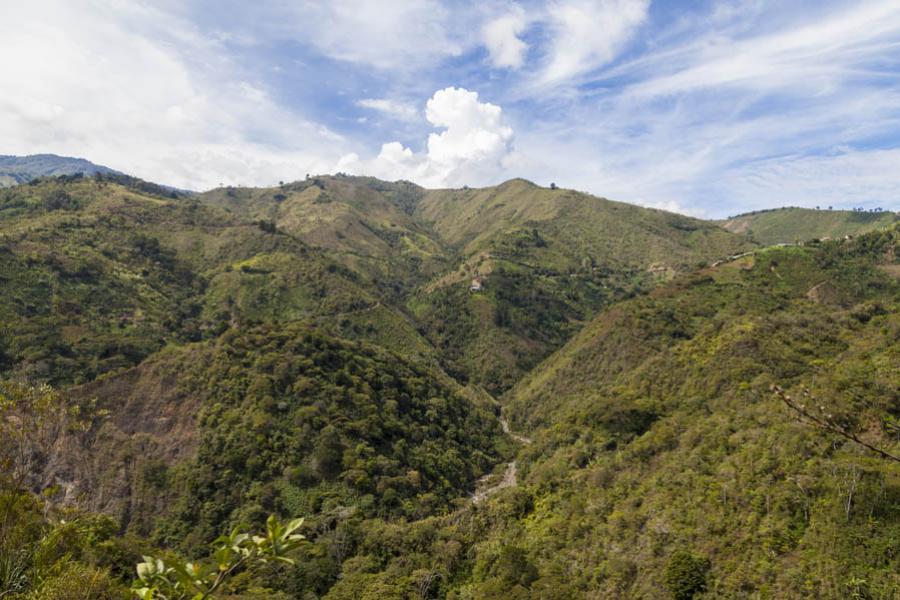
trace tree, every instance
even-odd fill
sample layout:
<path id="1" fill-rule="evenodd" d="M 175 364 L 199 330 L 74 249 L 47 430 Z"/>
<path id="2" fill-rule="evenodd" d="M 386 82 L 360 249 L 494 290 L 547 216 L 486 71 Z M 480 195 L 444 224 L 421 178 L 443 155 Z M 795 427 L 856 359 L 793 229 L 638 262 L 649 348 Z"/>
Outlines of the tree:
<path id="1" fill-rule="evenodd" d="M 322 431 L 316 443 L 313 453 L 313 458 L 314 466 L 318 475 L 324 479 L 330 479 L 337 475 L 341 470 L 344 447 L 337 429 L 333 425 L 328 425 Z"/>
<path id="2" fill-rule="evenodd" d="M 266 220 L 257 220 L 257 227 L 264 232 L 272 234 L 277 232 L 277 226 L 275 222 Z"/>
<path id="3" fill-rule="evenodd" d="M 0 381 L 0 484 L 17 490 L 35 483 L 34 479 L 42 470 L 55 444 L 62 434 L 71 430 L 85 430 L 97 416 L 104 416 L 105 412 L 95 410 L 94 404 L 82 405 L 72 403 L 48 384 L 35 385 L 14 381 Z"/>
<path id="4" fill-rule="evenodd" d="M 45 209 L 49 211 L 58 210 L 63 210 L 71 208 L 74 206 L 74 202 L 67 192 L 61 189 L 55 189 L 45 196 L 43 200 L 43 205 Z"/>
<path id="5" fill-rule="evenodd" d="M 241 569 L 249 566 L 278 561 L 293 565 L 295 561 L 286 555 L 299 547 L 306 538 L 297 532 L 303 523 L 303 519 L 295 519 L 286 524 L 281 524 L 274 515 L 267 519 L 265 534 L 252 536 L 242 532 L 240 527 L 213 542 L 211 560 L 206 562 L 181 562 L 146 556 L 136 567 L 138 578 L 132 585 L 132 592 L 143 600 L 204 600 L 217 597 L 227 580 Z"/>
<path id="6" fill-rule="evenodd" d="M 672 594 L 675 600 L 691 600 L 706 589 L 706 577 L 710 567 L 710 563 L 708 559 L 696 556 L 685 550 L 677 550 L 671 557 L 665 571 L 664 579 L 666 587 Z"/>

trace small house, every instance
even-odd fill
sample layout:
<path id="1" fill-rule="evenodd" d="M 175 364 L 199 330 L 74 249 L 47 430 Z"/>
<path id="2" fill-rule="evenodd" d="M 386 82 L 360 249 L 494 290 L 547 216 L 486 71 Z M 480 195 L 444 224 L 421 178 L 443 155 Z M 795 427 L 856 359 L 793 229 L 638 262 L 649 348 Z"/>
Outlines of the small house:
<path id="1" fill-rule="evenodd" d="M 471 280 L 470 288 L 470 292 L 479 292 L 483 290 L 482 282 L 479 278 L 475 278 Z"/>

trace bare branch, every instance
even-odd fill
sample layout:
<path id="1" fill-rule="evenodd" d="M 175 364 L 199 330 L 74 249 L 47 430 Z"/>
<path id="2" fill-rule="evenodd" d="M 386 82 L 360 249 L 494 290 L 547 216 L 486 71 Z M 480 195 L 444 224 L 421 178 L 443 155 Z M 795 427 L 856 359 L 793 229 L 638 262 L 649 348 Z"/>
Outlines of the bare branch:
<path id="1" fill-rule="evenodd" d="M 786 405 L 803 419 L 824 430 L 835 433 L 864 447 L 884 458 L 900 463 L 900 458 L 863 440 L 835 421 L 832 416 L 823 412 L 822 416 L 817 416 L 807 409 L 805 404 L 799 404 L 779 386 L 772 384 L 771 389 Z M 812 400 L 808 389 L 804 389 L 804 395 Z"/>

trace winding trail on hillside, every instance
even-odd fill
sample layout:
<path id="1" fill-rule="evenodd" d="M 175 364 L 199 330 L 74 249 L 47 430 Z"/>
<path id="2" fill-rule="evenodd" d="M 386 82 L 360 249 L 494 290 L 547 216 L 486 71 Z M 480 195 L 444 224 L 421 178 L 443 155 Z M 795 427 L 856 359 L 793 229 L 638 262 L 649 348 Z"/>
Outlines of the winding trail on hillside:
<path id="1" fill-rule="evenodd" d="M 474 504 L 478 504 L 490 496 L 503 489 L 517 486 L 517 461 L 514 460 L 506 464 L 506 468 L 501 479 L 496 483 L 490 484 L 495 475 L 489 474 L 481 477 L 476 484 L 476 489 L 471 498 Z M 523 445 L 529 444 L 533 441 L 529 438 L 512 432 L 505 417 L 500 416 L 499 419 L 503 432 L 514 440 Z"/>

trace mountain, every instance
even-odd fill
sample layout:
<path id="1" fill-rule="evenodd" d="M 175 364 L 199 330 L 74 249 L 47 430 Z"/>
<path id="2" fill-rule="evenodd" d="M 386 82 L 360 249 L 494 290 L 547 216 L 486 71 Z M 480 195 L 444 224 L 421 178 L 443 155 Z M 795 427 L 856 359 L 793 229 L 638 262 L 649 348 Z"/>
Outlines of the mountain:
<path id="1" fill-rule="evenodd" d="M 651 292 L 611 306 L 515 386 L 503 399 L 511 427 L 524 441 L 513 469 L 516 482 L 483 503 L 446 517 L 396 525 L 387 558 L 382 543 L 364 535 L 357 549 L 371 567 L 344 573 L 327 598 L 348 598 L 371 589 L 401 597 L 415 588 L 423 570 L 439 572 L 438 598 L 800 598 L 893 597 L 900 586 L 894 541 L 900 533 L 899 488 L 896 465 L 853 439 L 900 457 L 896 427 L 900 394 L 900 228 L 812 246 L 770 249 L 683 276 Z M 801 409 L 832 428 L 825 429 L 790 408 L 771 386 L 783 387 Z"/>
<path id="2" fill-rule="evenodd" d="M 802 208 L 781 208 L 743 214 L 728 219 L 721 222 L 722 227 L 734 233 L 747 235 L 755 241 L 766 246 L 782 243 L 794 243 L 826 238 L 835 239 L 850 235 L 858 235 L 866 232 L 889 227 L 900 219 L 897 213 L 880 211 L 876 212 L 859 211 L 806 209 Z"/>
<path id="3" fill-rule="evenodd" d="M 52 154 L 39 154 L 35 155 L 23 156 L 0 155 L 0 188 L 25 183 L 41 177 L 53 177 L 63 175 L 83 174 L 87 176 L 91 176 L 97 173 L 106 174 L 122 174 L 107 167 L 94 164 L 87 160 L 80 158 L 65 157 Z"/>
<path id="4" fill-rule="evenodd" d="M 108 591 L 93 597 L 121 597 L 141 556 L 155 553 L 207 561 L 207 544 L 240 523 L 260 531 L 269 515 L 306 518 L 295 564 L 259 564 L 237 572 L 225 591 L 243 598 L 533 598 L 720 597 L 889 597 L 900 584 L 893 542 L 900 531 L 900 493 L 892 463 L 871 453 L 860 441 L 896 456 L 900 360 L 900 230 L 895 225 L 852 237 L 771 248 L 712 223 L 516 179 L 491 188 L 439 190 L 363 177 L 321 176 L 268 188 L 223 188 L 190 195 L 118 174 L 93 177 L 55 177 L 0 190 L 0 465 L 0 566 L 0 593 L 37 593 L 83 580 Z M 814 406 L 830 429 L 799 421 L 771 385 Z"/>
<path id="5" fill-rule="evenodd" d="M 649 287 L 699 263 L 709 262 L 753 247 L 742 237 L 727 233 L 713 224 L 675 214 L 618 203 L 571 191 L 542 188 L 524 180 L 513 180 L 489 189 L 427 190 L 407 182 L 387 183 L 366 177 L 322 176 L 269 189 L 224 188 L 199 195 L 200 201 L 252 220 L 263 220 L 317 248 L 361 277 L 387 301 L 412 319 L 419 331 L 439 352 L 445 368 L 459 378 L 500 393 L 566 340 L 587 319 L 610 302 Z M 472 294 L 469 289 L 475 278 L 482 289 Z"/>
<path id="6" fill-rule="evenodd" d="M 729 234 L 713 224 L 675 214 L 606 200 L 569 190 L 542 188 L 524 180 L 512 180 L 494 188 L 430 191 L 415 210 L 457 253 L 455 268 L 432 281 L 409 302 L 410 308 L 426 322 L 426 334 L 466 373 L 495 393 L 501 393 L 562 343 L 600 309 L 620 299 L 652 287 L 684 271 L 752 247 L 745 239 Z M 478 295 L 465 292 L 472 279 L 477 278 L 485 290 Z"/>
<path id="7" fill-rule="evenodd" d="M 838 435 L 827 435 L 798 419 L 769 388 L 776 383 L 807 403 L 816 414 L 897 455 L 898 444 L 892 428 L 900 396 L 900 332 L 899 228 L 811 247 L 768 250 L 694 274 L 607 310 L 511 390 L 507 408 L 511 423 L 536 441 L 523 452 L 521 469 L 532 510 L 517 523 L 512 521 L 493 534 L 494 539 L 519 526 L 526 531 L 519 543 L 541 575 L 562 572 L 577 560 L 582 575 L 573 581 L 573 597 L 591 591 L 602 597 L 664 597 L 667 566 L 682 551 L 709 561 L 708 588 L 715 597 L 748 597 L 751 590 L 775 597 L 841 598 L 860 579 L 870 597 L 890 597 L 900 586 L 897 558 L 888 549 L 900 528 L 896 466 Z"/>
<path id="8" fill-rule="evenodd" d="M 254 224 L 186 198 L 172 198 L 167 190 L 135 180 L 99 179 L 49 180 L 36 185 L 14 187 L 0 192 L 0 251 L 5 257 L 0 266 L 0 318 L 0 355 L 17 373 L 61 384 L 87 382 L 107 372 L 133 366 L 166 344 L 191 342 L 216 336 L 229 327 L 265 321 L 293 321 L 345 315 L 377 307 L 377 297 L 359 285 L 354 275 L 292 236 L 267 231 Z M 399 336 L 404 330 L 403 323 L 390 327 Z"/>

